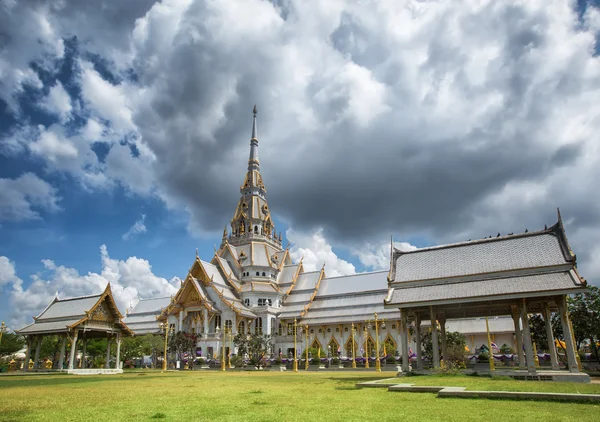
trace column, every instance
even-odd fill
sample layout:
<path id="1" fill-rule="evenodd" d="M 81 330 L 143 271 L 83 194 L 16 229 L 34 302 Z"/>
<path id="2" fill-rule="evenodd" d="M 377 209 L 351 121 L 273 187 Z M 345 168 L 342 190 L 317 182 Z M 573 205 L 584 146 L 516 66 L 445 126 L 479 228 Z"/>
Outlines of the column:
<path id="1" fill-rule="evenodd" d="M 182 331 L 183 325 L 183 317 L 184 313 L 183 310 L 180 310 L 179 314 L 179 318 L 178 331 Z"/>
<path id="2" fill-rule="evenodd" d="M 65 334 L 62 338 L 61 348 L 60 352 L 58 365 L 58 369 L 62 370 L 63 369 L 65 354 L 66 347 L 67 337 Z"/>
<path id="3" fill-rule="evenodd" d="M 116 369 L 120 369 L 120 351 L 121 341 L 121 337 L 120 332 L 118 335 L 117 333 L 116 344 L 117 344 L 116 357 L 115 367 Z"/>
<path id="4" fill-rule="evenodd" d="M 532 374 L 536 372 L 533 351 L 531 336 L 527 311 L 527 304 L 525 299 L 523 299 L 521 310 L 521 319 L 523 334 L 523 340 L 525 347 L 526 363 L 528 372 Z"/>
<path id="5" fill-rule="evenodd" d="M 339 325 L 340 335 L 340 358 L 345 356 L 346 353 L 345 348 L 344 331 L 344 327 L 341 325 Z M 336 352 L 336 358 L 337 356 L 337 350 Z"/>
<path id="6" fill-rule="evenodd" d="M 522 333 L 520 327 L 520 309 L 516 306 L 512 306 L 513 314 L 512 312 L 513 323 L 514 321 L 516 343 L 517 353 L 519 365 L 519 370 L 524 370 L 526 369 L 524 353 L 523 348 L 522 337 Z"/>
<path id="7" fill-rule="evenodd" d="M 87 339 L 83 339 L 82 341 L 83 345 L 82 352 L 82 356 L 81 365 L 82 369 L 85 369 L 87 367 L 86 354 L 87 344 L 88 340 Z"/>
<path id="8" fill-rule="evenodd" d="M 439 344 L 438 340 L 437 321 L 435 310 L 431 305 L 430 307 L 430 315 L 432 335 L 432 350 L 433 360 L 432 365 L 435 369 L 440 367 Z"/>
<path id="9" fill-rule="evenodd" d="M 110 354 L 112 342 L 112 338 L 108 337 L 107 340 L 107 346 L 105 362 L 104 368 L 107 369 L 111 368 L 110 367 L 110 362 L 111 352 Z"/>
<path id="10" fill-rule="evenodd" d="M 401 337 L 402 343 L 401 341 L 402 353 L 402 368 L 403 372 L 409 372 L 409 365 L 410 359 L 408 351 L 408 330 L 407 315 L 407 311 L 403 309 L 400 309 L 400 317 Z"/>
<path id="11" fill-rule="evenodd" d="M 39 363 L 39 358 L 41 346 L 42 338 L 44 337 L 39 336 L 37 337 L 36 338 L 36 347 L 34 363 L 33 368 L 35 370 L 37 370 L 39 366 L 38 361 Z"/>
<path id="12" fill-rule="evenodd" d="M 423 370 L 422 352 L 421 337 L 421 315 L 417 311 L 415 321 L 415 336 L 416 348 L 417 370 Z"/>
<path id="13" fill-rule="evenodd" d="M 442 356 L 445 368 L 448 368 L 449 360 L 448 361 L 446 334 L 446 329 L 445 325 L 446 319 L 443 315 L 442 317 L 438 317 L 438 320 L 440 324 L 441 338 L 441 342 Z"/>
<path id="14" fill-rule="evenodd" d="M 27 345 L 26 350 L 25 363 L 24 361 L 23 371 L 28 371 L 29 369 L 29 363 L 31 352 L 31 350 L 33 343 L 31 336 L 27 336 L 26 339 L 26 343 Z"/>
<path id="15" fill-rule="evenodd" d="M 568 318 L 565 300 L 565 296 L 563 296 L 557 301 L 558 305 L 563 333 L 564 340 L 566 347 L 567 356 L 568 362 L 568 368 L 571 373 L 578 373 L 579 371 L 576 359 L 576 355 L 575 346 L 573 342 L 573 338 L 571 329 Z"/>
<path id="16" fill-rule="evenodd" d="M 74 369 L 74 364 L 76 356 L 77 343 L 78 337 L 78 330 L 75 330 L 73 338 L 71 343 L 70 358 L 69 362 L 68 369 Z"/>
<path id="17" fill-rule="evenodd" d="M 208 313 L 207 309 L 204 309 L 203 312 L 203 319 L 204 333 L 205 337 L 207 336 L 209 331 L 208 322 Z"/>
<path id="18" fill-rule="evenodd" d="M 553 370 L 558 370 L 559 368 L 557 353 L 553 332 L 552 327 L 551 318 L 551 314 L 549 304 L 546 303 L 543 310 L 543 318 L 544 318 L 547 337 L 548 344 L 548 348 L 551 360 L 551 366 Z"/>

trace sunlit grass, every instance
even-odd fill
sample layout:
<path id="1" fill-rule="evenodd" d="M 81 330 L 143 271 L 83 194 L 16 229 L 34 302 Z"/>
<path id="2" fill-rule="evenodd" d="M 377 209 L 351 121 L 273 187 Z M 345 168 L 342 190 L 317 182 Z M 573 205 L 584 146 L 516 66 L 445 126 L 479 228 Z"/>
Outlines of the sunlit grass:
<path id="1" fill-rule="evenodd" d="M 154 372 L 104 376 L 13 376 L 0 378 L 0 421 L 34 421 L 101 420 L 130 421 L 159 419 L 175 421 L 210 421 L 214 420 L 237 421 L 312 421 L 316 420 L 339 421 L 385 421 L 410 420 L 469 421 L 493 417 L 505 420 L 525 420 L 581 420 L 581 415 L 600 414 L 600 405 L 589 404 L 438 398 L 433 394 L 388 392 L 384 389 L 355 389 L 356 382 L 395 377 L 395 373 L 336 373 L 242 372 L 191 371 L 163 373 Z M 591 392 L 600 393 L 600 385 L 590 385 L 502 380 L 457 376 L 441 376 L 419 377 L 414 376 L 397 380 L 423 385 L 457 385 L 479 390 Z"/>

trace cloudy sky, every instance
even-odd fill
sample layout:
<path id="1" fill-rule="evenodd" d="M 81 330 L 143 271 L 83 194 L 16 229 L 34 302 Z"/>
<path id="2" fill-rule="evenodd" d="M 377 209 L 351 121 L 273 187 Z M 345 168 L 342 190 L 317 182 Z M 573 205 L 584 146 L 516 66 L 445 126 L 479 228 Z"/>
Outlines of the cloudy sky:
<path id="1" fill-rule="evenodd" d="M 253 104 L 258 108 L 261 165 L 272 211 L 296 258 L 303 256 L 308 267 L 320 268 L 324 261 L 329 275 L 386 268 L 390 234 L 401 247 L 418 247 L 538 229 L 555 223 L 559 206 L 583 277 L 600 285 L 600 43 L 600 10 L 598 2 L 531 0 L 516 1 L 280 0 L 231 0 L 33 1 L 0 0 L 0 316 L 14 326 L 30 321 L 57 292 L 61 297 L 97 293 L 111 281 L 123 310 L 138 297 L 173 294 L 194 259 L 196 249 L 208 261 L 234 211 L 247 162 Z"/>

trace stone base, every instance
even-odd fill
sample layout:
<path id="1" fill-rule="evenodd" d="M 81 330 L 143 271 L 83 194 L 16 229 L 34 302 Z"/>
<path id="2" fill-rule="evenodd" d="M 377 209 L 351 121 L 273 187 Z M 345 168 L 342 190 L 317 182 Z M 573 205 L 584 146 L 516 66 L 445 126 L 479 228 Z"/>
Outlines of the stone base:
<path id="1" fill-rule="evenodd" d="M 102 375 L 119 374 L 123 373 L 123 369 L 105 369 L 100 368 L 96 369 L 69 369 L 65 371 L 69 374 L 78 375 Z"/>
<path id="2" fill-rule="evenodd" d="M 585 373 L 571 373 L 566 371 L 546 370 L 538 370 L 533 373 L 531 373 L 525 370 L 497 370 L 492 373 L 492 377 L 497 376 L 508 376 L 514 379 L 519 380 L 551 381 L 560 382 L 590 383 L 591 379 L 589 375 Z"/>

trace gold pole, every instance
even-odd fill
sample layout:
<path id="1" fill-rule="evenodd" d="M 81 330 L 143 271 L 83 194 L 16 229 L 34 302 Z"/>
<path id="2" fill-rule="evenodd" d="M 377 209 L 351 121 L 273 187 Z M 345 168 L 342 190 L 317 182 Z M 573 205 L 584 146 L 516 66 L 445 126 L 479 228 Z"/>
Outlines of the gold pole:
<path id="1" fill-rule="evenodd" d="M 539 359 L 537 349 L 536 343 L 534 341 L 533 343 L 534 361 L 535 367 L 540 367 Z"/>
<path id="2" fill-rule="evenodd" d="M 308 342 L 308 329 L 309 329 L 308 325 L 305 325 L 305 330 L 306 348 L 305 353 L 306 357 L 305 366 L 305 370 L 308 370 L 309 368 L 308 351 L 309 347 Z"/>
<path id="3" fill-rule="evenodd" d="M 163 371 L 166 371 L 167 369 L 167 355 L 168 335 L 169 330 L 168 325 L 168 320 L 167 323 L 164 323 L 165 339 L 164 349 L 163 366 Z"/>
<path id="4" fill-rule="evenodd" d="M 486 326 L 488 343 L 489 363 L 489 365 L 490 371 L 494 371 L 495 369 L 493 353 L 491 343 L 491 339 L 490 335 L 488 318 L 486 315 Z"/>
<path id="5" fill-rule="evenodd" d="M 2 321 L 0 327 L 0 345 L 1 343 L 3 334 L 6 327 L 5 323 L 6 322 Z"/>
<path id="6" fill-rule="evenodd" d="M 297 352 L 297 339 L 296 335 L 297 329 L 297 320 L 295 317 L 294 322 L 294 361 L 293 368 L 294 372 L 298 372 Z"/>
<path id="7" fill-rule="evenodd" d="M 356 368 L 355 351 L 355 329 L 354 324 L 353 322 L 351 327 L 352 333 L 352 346 L 351 344 L 352 352 L 352 368 Z"/>
<path id="8" fill-rule="evenodd" d="M 366 324 L 364 328 L 365 340 L 365 347 L 366 357 L 365 368 L 368 369 L 370 368 L 369 363 L 368 343 L 368 332 Z"/>
<path id="9" fill-rule="evenodd" d="M 376 340 L 376 372 L 381 372 L 381 365 L 379 357 L 379 346 L 378 325 L 378 320 L 377 313 L 374 314 L 375 320 Z"/>

